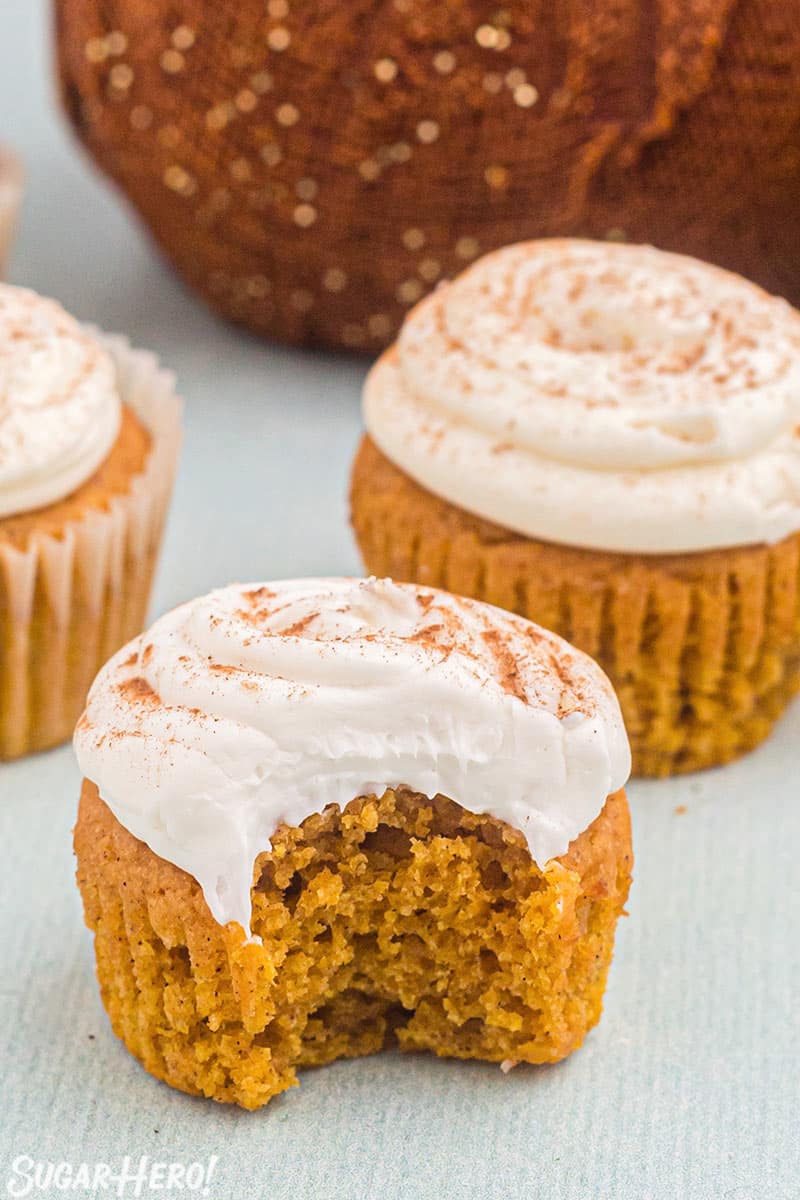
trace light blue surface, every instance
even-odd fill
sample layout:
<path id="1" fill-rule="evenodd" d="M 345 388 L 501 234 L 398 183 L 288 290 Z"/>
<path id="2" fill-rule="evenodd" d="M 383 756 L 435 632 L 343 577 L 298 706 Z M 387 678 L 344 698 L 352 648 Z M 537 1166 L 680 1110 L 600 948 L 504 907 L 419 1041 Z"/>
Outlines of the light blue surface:
<path id="1" fill-rule="evenodd" d="M 219 1155 L 209 1194 L 215 1200 L 263 1195 L 271 1200 L 443 1200 L 482 1197 L 512 1200 L 795 1200 L 800 1194 L 798 1151 L 800 1004 L 798 865 L 800 861 L 799 710 L 796 705 L 770 743 L 743 763 L 705 776 L 631 788 L 637 862 L 629 919 L 621 923 L 603 1023 L 580 1052 L 562 1066 L 500 1073 L 496 1068 L 393 1055 L 341 1064 L 303 1076 L 302 1085 L 255 1116 L 187 1098 L 148 1078 L 112 1037 L 96 994 L 90 937 L 82 925 L 70 843 L 79 779 L 68 748 L 0 769 L 0 1003 L 0 1195 L 16 1157 L 119 1165 L 124 1155 L 187 1163 Z M 0 137 L 14 142 L 28 160 L 29 196 L 11 277 L 61 299 L 73 312 L 153 348 L 177 371 L 188 403 L 185 452 L 153 612 L 228 580 L 358 571 L 358 562 L 346 523 L 345 479 L 359 428 L 357 396 L 364 367 L 356 362 L 267 347 L 215 321 L 190 299 L 156 258 L 106 187 L 94 178 L 52 108 L 42 0 L 0 0 Z"/>

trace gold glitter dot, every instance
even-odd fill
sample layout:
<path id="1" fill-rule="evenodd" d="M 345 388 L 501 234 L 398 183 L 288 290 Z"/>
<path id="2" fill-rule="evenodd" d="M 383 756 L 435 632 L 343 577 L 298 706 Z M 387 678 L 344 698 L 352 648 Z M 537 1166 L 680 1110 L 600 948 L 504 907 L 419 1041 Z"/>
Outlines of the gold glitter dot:
<path id="1" fill-rule="evenodd" d="M 563 111 L 569 107 L 573 100 L 573 95 L 570 89 L 565 87 L 561 87 L 554 90 L 550 97 L 549 103 L 552 108 Z"/>
<path id="2" fill-rule="evenodd" d="M 401 142 L 393 143 L 389 148 L 388 153 L 392 161 L 396 163 L 406 163 L 412 156 L 412 147 L 406 142 Z"/>
<path id="3" fill-rule="evenodd" d="M 277 165 L 282 160 L 282 152 L 279 146 L 274 143 L 266 143 L 261 148 L 259 152 L 261 158 L 266 165 L 271 166 Z"/>
<path id="4" fill-rule="evenodd" d="M 254 91 L 259 94 L 264 94 L 272 89 L 273 85 L 273 79 L 269 72 L 262 70 L 252 75 L 250 79 L 250 83 Z"/>
<path id="5" fill-rule="evenodd" d="M 497 94 L 502 90 L 503 84 L 503 78 L 501 74 L 497 72 L 488 72 L 483 76 L 482 83 L 484 90 L 492 94 Z"/>
<path id="6" fill-rule="evenodd" d="M 305 177 L 297 181 L 295 188 L 296 195 L 302 200 L 309 201 L 314 199 L 318 192 L 318 184 L 313 178 Z"/>
<path id="7" fill-rule="evenodd" d="M 366 181 L 371 182 L 377 179 L 381 173 L 381 167 L 379 163 L 376 159 L 371 158 L 361 161 L 358 165 L 359 174 Z"/>
<path id="8" fill-rule="evenodd" d="M 239 182 L 244 182 L 250 179 L 252 174 L 251 168 L 249 163 L 244 157 L 239 157 L 231 162 L 229 169 L 232 177 Z"/>
<path id="9" fill-rule="evenodd" d="M 255 93 L 250 89 L 242 89 L 237 94 L 234 102 L 237 109 L 243 113 L 248 113 L 253 111 L 256 107 L 258 103 L 258 99 Z"/>
<path id="10" fill-rule="evenodd" d="M 317 211 L 311 204 L 305 203 L 301 203 L 295 207 L 293 214 L 293 219 L 295 223 L 302 228 L 307 228 L 314 224 L 318 216 Z"/>
<path id="11" fill-rule="evenodd" d="M 193 46 L 195 41 L 195 32 L 189 27 L 185 25 L 179 25 L 173 32 L 171 36 L 172 45 L 178 50 L 187 50 Z"/>
<path id="12" fill-rule="evenodd" d="M 262 298 L 268 294 L 271 289 L 270 281 L 263 275 L 250 276 L 246 281 L 246 288 L 247 294 L 253 298 Z"/>
<path id="13" fill-rule="evenodd" d="M 433 282 L 441 275 L 441 265 L 436 259 L 430 258 L 424 258 L 418 265 L 418 273 L 426 282 Z"/>
<path id="14" fill-rule="evenodd" d="M 235 107 L 228 101 L 216 105 L 214 108 L 207 111 L 205 118 L 205 122 L 208 129 L 212 131 L 218 131 L 224 128 L 235 115 Z"/>
<path id="15" fill-rule="evenodd" d="M 302 312 L 308 311 L 314 305 L 314 294 L 305 289 L 296 289 L 290 293 L 290 304 L 296 310 Z"/>
<path id="16" fill-rule="evenodd" d="M 497 46 L 499 31 L 491 25 L 483 24 L 476 29 L 475 34 L 475 39 L 479 46 L 489 49 Z"/>
<path id="17" fill-rule="evenodd" d="M 142 131 L 147 129 L 151 126 L 153 119 L 153 115 L 152 111 L 149 107 L 142 105 L 137 105 L 130 111 L 130 123 L 133 128 Z"/>
<path id="18" fill-rule="evenodd" d="M 130 66 L 126 64 L 116 64 L 111 70 L 109 76 L 109 81 L 112 87 L 117 90 L 126 90 L 132 85 L 134 78 L 134 73 Z"/>
<path id="19" fill-rule="evenodd" d="M 466 236 L 458 239 L 455 246 L 455 252 L 457 256 L 463 260 L 469 260 L 474 258 L 478 255 L 480 247 L 478 242 L 474 237 Z"/>
<path id="20" fill-rule="evenodd" d="M 512 68 L 505 74 L 505 83 L 512 90 L 526 83 L 527 81 L 527 76 L 525 71 L 519 68 Z"/>
<path id="21" fill-rule="evenodd" d="M 430 144 L 434 142 L 439 138 L 440 130 L 438 123 L 430 119 L 426 119 L 419 122 L 416 128 L 416 133 L 418 140 L 424 144 Z"/>
<path id="22" fill-rule="evenodd" d="M 291 40 L 291 36 L 288 29 L 283 26 L 277 26 L 270 30 L 267 36 L 267 42 L 271 50 L 281 52 L 287 49 Z"/>
<path id="23" fill-rule="evenodd" d="M 364 345 L 366 338 L 365 330 L 360 325 L 354 324 L 346 324 L 341 331 L 341 337 L 344 344 L 351 347 L 356 347 Z"/>
<path id="24" fill-rule="evenodd" d="M 492 188 L 499 189 L 504 188 L 508 185 L 509 179 L 509 172 L 507 168 L 499 165 L 489 165 L 484 172 L 484 177 L 487 184 Z"/>
<path id="25" fill-rule="evenodd" d="M 612 242 L 625 242 L 627 239 L 626 231 L 622 228 L 618 227 L 614 227 L 607 230 L 605 234 L 605 239 Z"/>
<path id="26" fill-rule="evenodd" d="M 514 88 L 513 95 L 514 102 L 519 106 L 525 108 L 529 108 L 533 106 L 538 99 L 538 92 L 536 88 L 529 84 L 523 84 Z"/>
<path id="27" fill-rule="evenodd" d="M 373 68 L 374 75 L 379 82 L 386 83 L 393 81 L 396 77 L 399 70 L 396 63 L 392 58 L 385 57 L 376 61 Z"/>
<path id="28" fill-rule="evenodd" d="M 185 58 L 180 52 L 174 49 L 168 49 L 161 54 L 160 63 L 161 67 L 166 73 L 173 74 L 179 73 L 185 67 Z"/>
<path id="29" fill-rule="evenodd" d="M 124 54 L 128 46 L 128 41 L 127 36 L 121 31 L 117 30 L 109 33 L 106 38 L 106 45 L 108 53 L 113 56 L 118 56 Z"/>
<path id="30" fill-rule="evenodd" d="M 196 182 L 192 177 L 184 168 L 177 164 L 172 164 L 165 169 L 163 179 L 166 186 L 170 189 L 184 196 L 190 196 L 196 191 Z"/>
<path id="31" fill-rule="evenodd" d="M 373 337 L 380 338 L 388 336 L 392 330 L 392 323 L 390 319 L 386 314 L 380 313 L 369 315 L 367 322 L 367 327 L 369 332 Z"/>
<path id="32" fill-rule="evenodd" d="M 442 50 L 435 55 L 433 61 L 434 69 L 441 74 L 446 74 L 450 73 L 455 69 L 456 63 L 455 55 L 450 51 L 446 50 Z"/>
<path id="33" fill-rule="evenodd" d="M 336 293 L 340 292 L 346 287 L 347 281 L 347 277 L 344 271 L 336 267 L 327 269 L 323 277 L 323 287 L 328 291 Z"/>
<path id="34" fill-rule="evenodd" d="M 283 19 L 287 17 L 289 13 L 289 5 L 287 0 L 268 0 L 267 9 L 268 15 L 274 19 Z"/>
<path id="35" fill-rule="evenodd" d="M 495 40 L 494 47 L 497 51 L 502 51 L 506 49 L 510 46 L 512 39 L 510 33 L 504 29 L 500 29 L 496 31 L 497 35 Z"/>
<path id="36" fill-rule="evenodd" d="M 405 304 L 411 304 L 418 300 L 421 296 L 424 288 L 418 279 L 408 279 L 401 282 L 396 291 L 396 296 L 399 302 Z"/>
<path id="37" fill-rule="evenodd" d="M 412 227 L 405 230 L 402 235 L 402 239 L 404 246 L 408 249 L 413 251 L 422 248 L 425 244 L 426 238 L 424 233 L 420 228 Z"/>
<path id="38" fill-rule="evenodd" d="M 299 119 L 300 115 L 299 111 L 295 105 L 286 101 L 277 107 L 275 114 L 278 123 L 285 127 L 290 127 L 296 124 Z"/>
<path id="39" fill-rule="evenodd" d="M 182 135 L 180 129 L 173 124 L 168 124 L 163 126 L 158 130 L 157 139 L 160 145 L 168 149 L 174 149 L 180 143 Z"/>
<path id="40" fill-rule="evenodd" d="M 100 63 L 106 60 L 109 54 L 109 50 L 107 42 L 105 38 L 96 37 L 88 40 L 85 45 L 84 51 L 86 59 L 92 63 Z"/>

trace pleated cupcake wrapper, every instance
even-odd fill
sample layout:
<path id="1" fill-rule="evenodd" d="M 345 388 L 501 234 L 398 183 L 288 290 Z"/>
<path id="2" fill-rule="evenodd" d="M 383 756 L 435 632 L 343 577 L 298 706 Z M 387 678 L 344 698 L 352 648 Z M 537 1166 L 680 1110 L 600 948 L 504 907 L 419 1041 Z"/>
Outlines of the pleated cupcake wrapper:
<path id="1" fill-rule="evenodd" d="M 126 493 L 110 497 L 106 511 L 89 510 L 82 518 L 68 522 L 58 536 L 35 535 L 25 550 L 0 545 L 0 595 L 5 594 L 8 628 L 0 632 L 7 648 L 0 678 L 0 759 L 13 757 L 68 739 L 82 708 L 89 685 L 102 663 L 143 628 L 154 569 L 175 476 L 181 437 L 181 400 L 175 395 L 173 375 L 160 367 L 154 354 L 132 349 L 125 339 L 93 331 L 115 360 L 121 399 L 139 418 L 153 439 L 145 465 Z"/>
<path id="2" fill-rule="evenodd" d="M 485 601 L 520 614 L 556 632 L 601 662 L 617 692 L 632 746 L 634 774 L 660 776 L 718 765 L 740 756 L 763 740 L 800 686 L 800 534 L 772 546 L 757 546 L 664 559 L 575 551 L 547 543 L 507 536 L 495 527 L 483 533 L 479 522 L 426 492 L 395 470 L 376 464 L 372 451 L 362 449 L 353 472 L 352 520 L 367 571 L 442 588 Z"/>
<path id="3" fill-rule="evenodd" d="M 85 779 L 73 838 L 86 924 L 92 929 L 102 999 L 116 1034 L 151 1073 L 175 1087 L 253 1108 L 294 1084 L 294 1070 L 383 1049 L 390 1026 L 396 986 L 418 995 L 410 1004 L 415 1020 L 396 1031 L 401 1047 L 500 1062 L 511 1057 L 530 1062 L 556 1061 L 575 1049 L 599 1018 L 617 923 L 627 896 L 632 862 L 628 806 L 621 792 L 611 799 L 591 827 L 542 876 L 518 843 L 516 851 L 498 850 L 504 841 L 501 822 L 465 812 L 448 800 L 399 799 L 393 792 L 356 799 L 342 817 L 329 811 L 312 816 L 304 830 L 280 830 L 273 850 L 260 857 L 254 875 L 254 916 L 264 940 L 247 942 L 240 927 L 216 924 L 194 879 L 129 834 Z M 450 977 L 446 996 L 426 995 L 423 980 L 401 971 L 370 986 L 369 949 L 359 964 L 361 935 L 379 919 L 382 894 L 400 917 L 412 915 L 432 872 L 440 869 L 460 877 L 473 872 L 490 894 L 520 908 L 497 919 L 517 940 L 511 950 L 530 970 L 506 979 L 513 993 L 493 984 L 476 1009 L 475 976 L 465 958 L 465 978 Z M 386 869 L 371 859 L 354 877 L 352 868 L 374 830 L 389 827 L 419 838 L 419 861 L 395 859 L 403 877 L 386 889 L 373 883 Z M 337 887 L 323 881 L 331 861 L 332 849 L 341 866 Z M 315 938 L 318 918 L 331 926 L 333 946 Z M 295 966 L 299 952 L 321 956 L 312 971 Z M 443 966 L 449 955 L 447 937 L 429 954 Z M 513 876 L 489 867 L 499 853 Z M 302 885 L 299 909 L 291 897 L 296 881 Z M 475 915 L 464 914 L 465 926 L 453 934 L 467 933 Z M 352 953 L 342 955 L 341 942 L 353 938 Z M 480 1031 L 468 1030 L 483 1006 Z M 491 829 L 494 855 L 484 839 Z M 533 1020 L 540 1036 L 529 1037 Z M 461 846 L 447 851 L 453 837 Z"/>
<path id="4" fill-rule="evenodd" d="M 13 152 L 4 147 L 0 147 L 0 279 L 3 278 L 17 224 L 24 191 L 24 174 L 21 162 Z"/>

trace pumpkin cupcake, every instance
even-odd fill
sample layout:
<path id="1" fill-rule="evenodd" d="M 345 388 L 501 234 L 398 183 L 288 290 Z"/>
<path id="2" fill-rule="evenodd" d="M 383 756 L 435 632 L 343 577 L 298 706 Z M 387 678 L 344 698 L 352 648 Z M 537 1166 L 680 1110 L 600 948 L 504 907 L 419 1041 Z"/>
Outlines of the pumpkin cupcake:
<path id="1" fill-rule="evenodd" d="M 556 239 L 512 246 L 485 258 L 412 311 L 398 340 L 370 372 L 364 393 L 366 435 L 356 458 L 352 481 L 352 520 L 368 570 L 444 587 L 509 608 L 555 630 L 601 662 L 617 689 L 632 746 L 634 773 L 659 776 L 725 763 L 760 743 L 800 685 L 800 313 L 746 281 L 712 266 L 643 246 Z"/>
<path id="2" fill-rule="evenodd" d="M 22 164 L 13 152 L 6 147 L 0 145 L 0 279 L 3 275 L 16 227 L 23 194 L 24 180 Z"/>
<path id="3" fill-rule="evenodd" d="M 0 284 L 0 759 L 9 759 L 68 740 L 84 703 L 89 684 L 102 662 L 142 628 L 177 460 L 180 413 L 171 375 L 160 369 L 152 355 L 131 349 L 125 340 L 85 330 L 54 302 L 24 290 Z"/>
<path id="4" fill-rule="evenodd" d="M 85 779 L 74 838 L 86 920 L 93 932 L 101 994 L 115 1032 L 149 1072 L 182 1090 L 255 1109 L 295 1082 L 297 1069 L 378 1051 L 385 1045 L 504 1064 L 555 1062 L 575 1049 L 599 1018 L 615 930 L 630 884 L 631 842 L 624 785 L 630 752 L 616 699 L 598 666 L 558 638 L 518 617 L 434 590 L 373 580 L 326 579 L 229 587 L 176 609 L 115 656 L 99 674 L 76 732 L 75 746 Z"/>

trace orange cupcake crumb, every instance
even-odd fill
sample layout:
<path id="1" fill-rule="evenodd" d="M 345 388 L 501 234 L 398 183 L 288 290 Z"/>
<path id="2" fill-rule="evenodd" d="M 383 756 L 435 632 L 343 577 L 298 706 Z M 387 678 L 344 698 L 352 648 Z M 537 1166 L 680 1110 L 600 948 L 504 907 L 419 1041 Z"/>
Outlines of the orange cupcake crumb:
<path id="1" fill-rule="evenodd" d="M 476 816 L 445 797 L 430 798 L 402 789 L 364 797 L 276 831 L 271 849 L 254 864 L 251 929 L 259 941 L 246 942 L 239 925 L 217 925 L 194 878 L 156 855 L 122 827 L 88 781 L 84 782 L 74 844 L 87 924 L 93 930 L 101 994 L 115 1032 L 150 1073 L 184 1091 L 255 1109 L 297 1082 L 297 1070 L 398 1045 L 403 1050 L 428 1050 L 442 1056 L 485 1059 L 502 1065 L 559 1061 L 577 1047 L 599 1018 L 615 932 L 630 886 L 632 858 L 628 807 L 623 791 L 610 796 L 598 818 L 572 844 L 565 855 L 538 869 L 521 834 L 492 817 Z"/>

